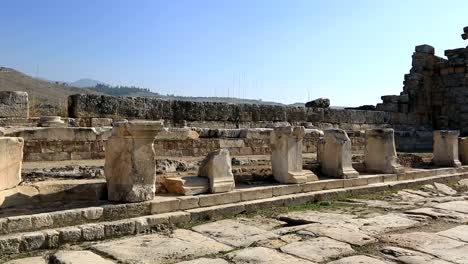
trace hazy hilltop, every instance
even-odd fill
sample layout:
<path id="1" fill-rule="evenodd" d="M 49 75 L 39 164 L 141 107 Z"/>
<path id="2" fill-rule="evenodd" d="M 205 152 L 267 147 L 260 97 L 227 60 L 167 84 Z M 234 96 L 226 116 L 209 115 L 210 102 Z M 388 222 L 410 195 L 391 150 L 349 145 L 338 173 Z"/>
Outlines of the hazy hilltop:
<path id="1" fill-rule="evenodd" d="M 83 79 L 78 80 L 74 82 L 68 83 L 68 85 L 74 87 L 83 88 L 94 87 L 100 84 L 104 84 L 103 82 L 96 80 L 87 78 L 83 78 Z"/>
<path id="2" fill-rule="evenodd" d="M 80 93 L 89 94 L 101 94 L 95 91 L 68 86 L 66 83 L 60 82 L 53 82 L 31 77 L 25 74 L 10 68 L 0 67 L 0 91 L 23 91 L 28 92 L 29 98 L 31 104 L 67 105 L 69 95 Z"/>

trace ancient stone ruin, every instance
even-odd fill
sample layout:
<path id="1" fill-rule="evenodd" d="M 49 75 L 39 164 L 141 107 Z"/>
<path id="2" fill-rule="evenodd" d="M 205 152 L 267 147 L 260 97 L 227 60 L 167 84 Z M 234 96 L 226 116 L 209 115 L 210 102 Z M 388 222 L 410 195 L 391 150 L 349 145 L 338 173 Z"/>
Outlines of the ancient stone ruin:
<path id="1" fill-rule="evenodd" d="M 328 176 L 347 179 L 352 178 L 357 178 L 359 174 L 352 166 L 352 162 L 351 141 L 345 131 L 338 129 L 330 129 L 323 132 L 325 133 L 323 142 L 322 153 L 320 158 L 320 162 L 322 173 Z"/>
<path id="2" fill-rule="evenodd" d="M 162 122 L 146 121 L 124 121 L 115 123 L 112 136 L 108 140 L 106 146 L 105 172 L 108 192 L 108 198 L 110 201 L 133 202 L 139 202 L 153 199 L 155 194 L 156 188 L 155 184 L 156 176 L 155 167 L 156 169 L 155 156 L 152 143 L 157 133 L 162 127 Z"/>
<path id="3" fill-rule="evenodd" d="M 371 130 L 366 130 L 366 142 L 364 158 L 364 163 L 367 171 L 371 172 L 380 173 L 386 173 L 391 174 L 393 173 L 400 174 L 404 172 L 404 168 L 398 163 L 398 160 L 394 142 L 394 133 L 393 129 L 375 129 Z"/>
<path id="4" fill-rule="evenodd" d="M 304 171 L 302 167 L 302 141 L 305 134 L 305 129 L 302 127 L 280 127 L 274 129 L 272 135 L 272 152 L 271 157 L 272 171 L 275 178 L 278 182 L 285 183 L 303 183 L 316 180 L 316 176 L 312 172 Z"/>
<path id="5" fill-rule="evenodd" d="M 0 262 L 21 257 L 26 252 L 34 258 L 43 253 L 49 263 L 68 263 L 67 259 L 89 258 L 86 263 L 99 263 L 96 259 L 115 262 L 167 263 L 262 263 L 268 255 L 268 263 L 324 263 L 346 258 L 343 263 L 378 263 L 382 260 L 398 263 L 429 263 L 442 259 L 451 263 L 467 263 L 465 227 L 468 216 L 466 197 L 468 153 L 467 128 L 468 120 L 466 71 L 468 48 L 446 50 L 446 58 L 435 57 L 433 46 L 421 45 L 416 47 L 410 73 L 404 76 L 404 90 L 399 96 L 383 96 L 381 105 L 349 109 L 334 109 L 324 97 L 303 107 L 182 101 L 137 97 L 121 97 L 76 94 L 69 97 L 68 116 L 34 116 L 28 112 L 28 94 L 23 92 L 0 92 Z M 405 228 L 418 227 L 441 219 L 450 219 L 442 227 L 458 225 L 455 230 L 401 234 Z M 325 212 L 321 210 L 308 210 L 309 206 L 326 207 L 335 203 L 362 207 L 357 210 Z M 279 207 L 286 213 L 271 212 L 276 218 L 249 215 Z M 357 255 L 356 248 L 367 250 L 382 249 L 377 256 Z M 376 193 L 386 198 L 370 200 L 359 195 Z M 82 250 L 59 250 L 68 243 Z M 454 187 L 444 183 L 459 182 Z M 207 222 L 228 217 L 234 218 Z"/>

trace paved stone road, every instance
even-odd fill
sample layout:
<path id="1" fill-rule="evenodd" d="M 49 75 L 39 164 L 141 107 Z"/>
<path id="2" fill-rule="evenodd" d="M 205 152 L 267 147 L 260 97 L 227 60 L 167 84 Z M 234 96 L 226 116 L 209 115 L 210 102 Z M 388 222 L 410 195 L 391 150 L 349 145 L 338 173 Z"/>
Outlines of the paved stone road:
<path id="1" fill-rule="evenodd" d="M 427 185 L 417 190 L 405 190 L 379 197 L 371 197 L 334 202 L 329 206 L 309 205 L 278 213 L 276 211 L 200 224 L 187 229 L 177 229 L 164 234 L 150 234 L 90 244 L 81 244 L 54 252 L 49 252 L 50 260 L 54 263 L 156 263 L 211 264 L 284 263 L 293 264 L 320 263 L 343 264 L 370 264 L 393 263 L 421 264 L 426 263 L 446 264 L 451 263 L 468 263 L 468 180 L 463 180 L 457 186 L 458 192 L 448 186 L 440 184 Z M 47 263 L 42 256 L 21 259 L 9 263 Z"/>

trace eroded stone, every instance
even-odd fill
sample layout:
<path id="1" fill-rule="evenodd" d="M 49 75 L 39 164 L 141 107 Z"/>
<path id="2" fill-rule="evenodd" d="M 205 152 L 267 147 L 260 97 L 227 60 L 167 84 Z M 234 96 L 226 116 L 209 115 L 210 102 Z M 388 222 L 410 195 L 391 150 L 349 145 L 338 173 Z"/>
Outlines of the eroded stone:
<path id="1" fill-rule="evenodd" d="M 203 161 L 199 169 L 198 174 L 199 176 L 208 178 L 210 185 L 210 193 L 220 193 L 232 191 L 235 187 L 234 177 L 232 171 L 231 158 L 228 149 L 221 149 L 208 154 L 207 156 Z"/>
<path id="2" fill-rule="evenodd" d="M 75 251 L 69 250 L 62 250 L 57 252 L 51 257 L 56 264 L 81 264 L 85 263 L 102 264 L 114 264 L 114 262 L 110 260 L 104 258 L 90 251 L 84 250 L 79 250 Z"/>
<path id="3" fill-rule="evenodd" d="M 247 248 L 229 253 L 226 257 L 231 261 L 237 264 L 281 264 L 285 263 L 292 264 L 313 264 L 313 262 L 308 261 L 285 254 L 269 248 L 259 247 L 254 247 L 252 248 Z"/>
<path id="4" fill-rule="evenodd" d="M 357 178 L 359 174 L 352 166 L 352 162 L 351 141 L 345 131 L 340 129 L 330 129 L 324 131 L 324 143 L 321 147 L 320 161 L 322 173 L 326 175 L 331 177 L 348 179 L 351 178 Z"/>
<path id="5" fill-rule="evenodd" d="M 352 254 L 355 252 L 350 245 L 345 243 L 341 242 L 325 237 L 317 237 L 309 240 L 291 243 L 283 247 L 281 247 L 281 251 L 298 257 L 316 262 L 322 262 L 327 261 L 331 259 Z"/>
<path id="6" fill-rule="evenodd" d="M 22 138 L 14 137 L 0 137 L 0 191 L 3 190 L 15 187 L 21 182 L 21 172 L 23 155 L 23 151 L 24 141 Z"/>
<path id="7" fill-rule="evenodd" d="M 93 249 L 106 254 L 122 262 L 135 263 L 174 263 L 180 261 L 204 256 L 232 250 L 232 247 L 219 243 L 214 240 L 192 231 L 180 229 L 176 229 L 170 236 L 166 236 L 158 234 L 140 236 L 103 243 L 92 246 Z"/>
<path id="8" fill-rule="evenodd" d="M 404 168 L 398 163 L 398 158 L 396 152 L 394 137 L 394 129 L 372 129 L 370 130 L 366 130 L 366 143 L 365 148 L 364 163 L 367 171 L 377 173 L 400 174 L 404 172 Z"/>
<path id="9" fill-rule="evenodd" d="M 156 133 L 162 129 L 162 122 L 152 121 L 125 121 L 115 123 L 112 136 L 107 140 L 106 151 L 105 172 L 108 191 L 108 199 L 112 201 L 129 202 L 138 202 L 150 200 L 154 198 L 155 191 L 156 169 L 155 154 L 153 148 L 153 143 Z"/>
<path id="10" fill-rule="evenodd" d="M 458 145 L 458 141 L 459 131 L 441 130 L 435 130 L 433 136 L 433 162 L 435 165 L 442 166 L 460 167 L 461 163 L 459 160 Z"/>
<path id="11" fill-rule="evenodd" d="M 191 228 L 195 231 L 205 235 L 225 244 L 236 247 L 246 247 L 257 241 L 279 237 L 271 232 L 256 227 L 243 224 L 233 220 L 228 219 L 201 225 Z"/>
<path id="12" fill-rule="evenodd" d="M 271 135 L 271 146 L 272 152 L 271 159 L 273 174 L 277 181 L 283 183 L 304 183 L 308 181 L 318 180 L 317 176 L 311 172 L 303 170 L 302 166 L 302 143 L 305 133 L 304 127 L 276 127 Z"/>
<path id="13" fill-rule="evenodd" d="M 383 261 L 376 258 L 371 257 L 363 255 L 356 255 L 358 256 L 353 256 L 342 258 L 338 260 L 327 263 L 329 264 L 385 264 L 387 263 Z"/>

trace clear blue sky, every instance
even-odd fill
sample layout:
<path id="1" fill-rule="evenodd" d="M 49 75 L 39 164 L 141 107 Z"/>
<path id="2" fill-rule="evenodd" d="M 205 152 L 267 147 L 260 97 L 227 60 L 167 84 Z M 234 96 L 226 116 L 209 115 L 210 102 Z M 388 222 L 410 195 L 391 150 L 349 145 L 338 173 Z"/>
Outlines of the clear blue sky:
<path id="1" fill-rule="evenodd" d="M 1 1 L 0 8 L 0 65 L 15 68 L 28 74 L 52 80 L 73 81 L 82 78 L 91 78 L 112 84 L 133 85 L 149 88 L 156 92 L 195 96 L 231 96 L 279 101 L 284 103 L 303 102 L 309 98 L 330 97 L 332 105 L 351 106 L 377 103 L 383 94 L 398 94 L 402 89 L 403 76 L 411 68 L 411 56 L 415 45 L 427 43 L 435 46 L 437 54 L 443 56 L 443 50 L 467 46 L 460 36 L 463 26 L 468 26 L 468 1 L 412 0 L 321 0 L 184 0 L 134 0 L 66 0 Z"/>

